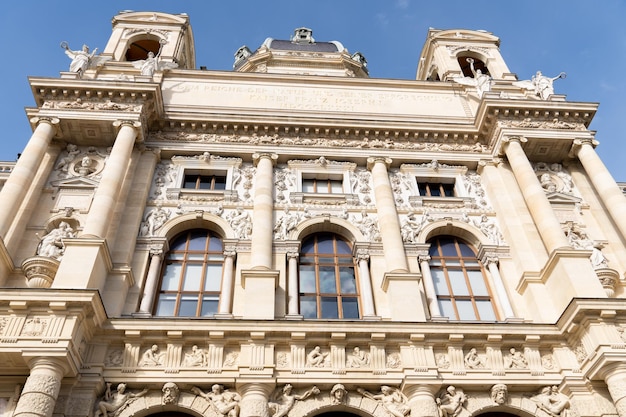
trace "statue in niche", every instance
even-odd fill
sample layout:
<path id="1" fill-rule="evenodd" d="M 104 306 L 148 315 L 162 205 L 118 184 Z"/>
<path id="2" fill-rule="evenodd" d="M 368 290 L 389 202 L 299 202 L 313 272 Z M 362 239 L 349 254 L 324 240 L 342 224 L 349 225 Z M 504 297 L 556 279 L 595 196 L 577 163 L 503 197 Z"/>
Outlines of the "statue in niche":
<path id="1" fill-rule="evenodd" d="M 229 223 L 240 239 L 249 239 L 251 235 L 252 231 L 252 227 L 251 218 L 248 212 L 243 209 L 240 207 L 231 212 L 227 215 L 226 219 Z"/>
<path id="2" fill-rule="evenodd" d="M 531 397 L 531 400 L 536 404 L 538 408 L 542 410 L 551 416 L 556 417 L 567 417 L 569 414 L 570 403 L 569 399 L 566 395 L 559 393 L 557 386 L 546 386 L 541 389 L 540 393 Z"/>
<path id="3" fill-rule="evenodd" d="M 332 388 L 330 392 L 330 400 L 331 404 L 335 405 L 344 404 L 347 400 L 348 392 L 343 384 L 335 384 Z"/>
<path id="4" fill-rule="evenodd" d="M 471 348 L 469 352 L 465 355 L 464 360 L 464 362 L 465 366 L 471 369 L 482 368 L 486 367 L 485 366 L 483 359 L 478 354 L 476 349 L 475 348 Z"/>
<path id="5" fill-rule="evenodd" d="M 351 368 L 360 368 L 369 366 L 370 362 L 370 357 L 368 353 L 363 351 L 358 347 L 354 347 L 353 351 L 348 357 L 347 362 L 347 366 Z"/>
<path id="6" fill-rule="evenodd" d="M 320 346 L 316 346 L 307 354 L 306 365 L 308 367 L 325 367 L 325 362 L 329 355 L 329 352 L 323 353 L 321 350 Z"/>
<path id="7" fill-rule="evenodd" d="M 197 345 L 193 345 L 191 351 L 185 354 L 185 357 L 183 362 L 183 366 L 190 367 L 199 367 L 207 365 L 207 360 L 206 353 L 203 349 L 199 349 Z"/>
<path id="8" fill-rule="evenodd" d="M 467 400 L 467 396 L 463 392 L 463 391 L 452 386 L 449 386 L 436 400 L 439 413 L 439 417 L 456 417 L 461 413 Z"/>
<path id="9" fill-rule="evenodd" d="M 410 408 L 408 405 L 408 398 L 397 389 L 384 385 L 381 388 L 381 394 L 373 394 L 361 388 L 356 389 L 358 392 L 365 397 L 380 402 L 385 410 L 393 417 L 404 417 L 410 412 Z"/>
<path id="10" fill-rule="evenodd" d="M 139 363 L 139 366 L 148 366 L 146 367 L 163 366 L 163 361 L 164 353 L 160 353 L 158 345 L 153 345 L 143 353 L 142 357 Z"/>
<path id="11" fill-rule="evenodd" d="M 238 417 L 240 409 L 239 404 L 240 398 L 239 394 L 224 389 L 223 385 L 215 384 L 211 386 L 211 392 L 206 393 L 197 387 L 192 387 L 191 392 L 207 400 L 218 414 L 222 416 L 233 417 Z"/>
<path id="12" fill-rule="evenodd" d="M 173 69 L 178 67 L 178 64 L 174 62 L 164 62 L 159 60 L 162 50 L 164 44 L 168 42 L 163 39 L 159 40 L 160 45 L 159 50 L 156 55 L 152 51 L 148 52 L 147 59 L 143 60 L 138 60 L 133 62 L 133 67 L 140 69 L 141 75 L 148 76 L 152 77 L 155 71 L 160 70 Z"/>
<path id="13" fill-rule="evenodd" d="M 268 403 L 268 408 L 272 417 L 282 417 L 287 416 L 289 412 L 294 406 L 296 401 L 303 401 L 313 395 L 318 395 L 321 391 L 315 386 L 306 391 L 301 395 L 292 394 L 293 388 L 291 384 L 287 384 L 280 390 L 276 390 L 272 397 Z"/>
<path id="14" fill-rule="evenodd" d="M 168 382 L 163 385 L 162 390 L 163 395 L 162 396 L 162 403 L 166 405 L 171 404 L 175 404 L 178 402 L 179 394 L 179 388 L 174 382 Z"/>
<path id="15" fill-rule="evenodd" d="M 504 384 L 500 383 L 492 386 L 490 393 L 490 397 L 493 402 L 499 405 L 506 403 L 508 394 L 508 387 Z"/>
<path id="16" fill-rule="evenodd" d="M 505 368 L 512 369 L 524 369 L 528 368 L 528 363 L 523 353 L 518 351 L 514 348 L 510 348 L 509 353 L 506 357 L 504 362 Z"/>
<path id="17" fill-rule="evenodd" d="M 488 74 L 484 74 L 480 69 L 475 69 L 474 63 L 474 59 L 469 57 L 465 59 L 470 64 L 470 68 L 473 76 L 471 77 L 454 77 L 452 80 L 460 84 L 475 87 L 478 97 L 481 98 L 485 92 L 491 91 L 491 86 L 492 78 Z"/>
<path id="18" fill-rule="evenodd" d="M 97 406 L 97 409 L 94 414 L 94 417 L 108 417 L 109 413 L 116 416 L 138 398 L 144 395 L 148 392 L 147 388 L 138 393 L 131 393 L 126 391 L 127 385 L 123 383 L 118 384 L 115 394 L 111 392 L 111 383 L 107 383 L 104 398 L 104 400 L 99 402 Z"/>
<path id="19" fill-rule="evenodd" d="M 75 238 L 76 234 L 73 228 L 66 221 L 61 221 L 59 226 L 53 229 L 41 239 L 36 252 L 37 256 L 42 256 L 49 257 L 60 260 L 64 252 L 65 247 L 63 243 L 63 239 L 70 238 Z"/>
<path id="20" fill-rule="evenodd" d="M 547 100 L 550 96 L 554 94 L 553 82 L 561 78 L 566 78 L 566 73 L 562 72 L 554 77 L 550 77 L 543 75 L 541 71 L 537 71 L 535 75 L 532 76 L 531 80 L 525 80 L 521 81 L 513 82 L 513 85 L 517 86 L 527 90 L 534 91 L 536 95 L 543 100 Z"/>

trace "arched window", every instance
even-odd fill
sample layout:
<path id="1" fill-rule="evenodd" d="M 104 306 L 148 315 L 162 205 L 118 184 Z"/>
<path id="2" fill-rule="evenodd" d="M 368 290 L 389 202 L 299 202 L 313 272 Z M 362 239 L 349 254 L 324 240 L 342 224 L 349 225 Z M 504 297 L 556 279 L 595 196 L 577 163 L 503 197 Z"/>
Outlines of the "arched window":
<path id="1" fill-rule="evenodd" d="M 222 239 L 213 232 L 201 229 L 194 229 L 183 232 L 174 239 L 170 245 L 170 250 L 165 257 L 159 294 L 155 305 L 154 316 L 204 317 L 214 315 L 218 310 L 222 279 L 224 258 Z"/>
<path id="2" fill-rule="evenodd" d="M 463 241 L 453 236 L 439 236 L 430 240 L 430 269 L 441 314 L 453 320 L 471 320 L 494 321 L 498 319 L 492 301 L 491 293 L 487 283 L 482 263 L 477 259 L 475 251 Z"/>
<path id="3" fill-rule="evenodd" d="M 339 236 L 331 233 L 321 233 L 310 236 L 303 241 L 300 257 L 299 276 L 299 290 L 300 312 L 304 318 L 335 319 L 351 319 L 360 317 L 359 298 L 356 275 L 356 271 L 351 246 Z"/>

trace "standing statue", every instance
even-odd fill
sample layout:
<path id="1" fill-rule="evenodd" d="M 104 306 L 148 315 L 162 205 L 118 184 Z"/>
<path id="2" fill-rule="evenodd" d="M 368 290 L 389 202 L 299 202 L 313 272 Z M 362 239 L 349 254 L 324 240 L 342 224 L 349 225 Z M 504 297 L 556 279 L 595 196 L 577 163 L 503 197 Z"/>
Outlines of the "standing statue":
<path id="1" fill-rule="evenodd" d="M 98 409 L 94 412 L 94 417 L 108 417 L 108 413 L 112 413 L 113 416 L 118 415 L 123 409 L 129 405 L 136 399 L 144 395 L 148 392 L 148 388 L 138 393 L 132 393 L 126 392 L 127 385 L 123 383 L 118 384 L 115 394 L 111 392 L 111 383 L 107 383 L 106 386 L 107 386 L 104 397 L 104 400 L 98 403 Z"/>
<path id="2" fill-rule="evenodd" d="M 65 54 L 72 60 L 70 64 L 69 71 L 77 74 L 80 78 L 88 68 L 104 62 L 110 59 L 110 57 L 96 57 L 97 47 L 90 53 L 88 45 L 83 45 L 81 50 L 71 50 L 69 47 L 67 42 L 63 41 L 60 45 L 65 50 Z"/>
<path id="3" fill-rule="evenodd" d="M 207 400 L 218 414 L 222 416 L 233 417 L 238 417 L 240 409 L 239 404 L 240 396 L 236 393 L 225 390 L 223 386 L 219 384 L 213 384 L 210 392 L 206 393 L 197 387 L 192 387 L 191 391 L 195 394 Z"/>
<path id="4" fill-rule="evenodd" d="M 453 386 L 449 386 L 436 401 L 439 412 L 439 417 L 455 417 L 459 415 L 463 409 L 463 405 L 468 399 L 461 389 L 457 389 Z"/>
<path id="5" fill-rule="evenodd" d="M 558 79 L 562 78 L 566 78 L 566 73 L 562 72 L 555 77 L 548 77 L 543 75 L 541 71 L 537 71 L 535 75 L 529 80 L 518 81 L 513 83 L 513 85 L 532 91 L 543 100 L 547 100 L 550 96 L 554 94 L 553 82 Z"/>
<path id="6" fill-rule="evenodd" d="M 468 57 L 466 60 L 470 65 L 470 69 L 472 73 L 473 77 L 454 77 L 453 81 L 463 85 L 474 86 L 476 90 L 478 97 L 481 98 L 485 92 L 491 91 L 491 86 L 492 78 L 488 74 L 484 74 L 480 69 L 475 69 L 474 63 L 474 59 Z"/>
<path id="7" fill-rule="evenodd" d="M 152 77 L 155 71 L 160 70 L 177 68 L 178 64 L 174 62 L 164 62 L 159 59 L 162 51 L 163 45 L 168 42 L 162 39 L 159 42 L 160 46 L 158 51 L 156 55 L 151 50 L 148 53 L 147 59 L 143 60 L 134 61 L 133 64 L 134 67 L 140 69 L 141 75 L 148 76 Z"/>
<path id="8" fill-rule="evenodd" d="M 408 399 L 397 389 L 384 385 L 381 388 L 381 394 L 372 394 L 360 388 L 356 390 L 363 395 L 363 396 L 380 402 L 385 410 L 394 417 L 404 417 L 410 412 L 410 408 L 408 405 Z"/>
<path id="9" fill-rule="evenodd" d="M 301 401 L 306 399 L 313 395 L 318 395 L 321 391 L 315 386 L 306 391 L 301 395 L 292 394 L 293 388 L 291 384 L 286 384 L 282 389 L 275 392 L 268 404 L 268 409 L 270 410 L 272 417 L 282 417 L 287 416 L 289 412 L 294 406 L 296 401 Z"/>

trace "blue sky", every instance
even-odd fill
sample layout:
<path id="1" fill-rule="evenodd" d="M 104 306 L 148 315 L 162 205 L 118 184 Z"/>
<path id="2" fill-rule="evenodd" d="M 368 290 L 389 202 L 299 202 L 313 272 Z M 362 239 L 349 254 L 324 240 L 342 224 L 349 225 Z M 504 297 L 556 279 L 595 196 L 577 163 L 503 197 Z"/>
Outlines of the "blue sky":
<path id="1" fill-rule="evenodd" d="M 66 40 L 72 49 L 78 49 L 84 43 L 93 48 L 103 49 L 111 32 L 111 18 L 121 10 L 151 10 L 172 13 L 187 13 L 190 17 L 196 45 L 196 64 L 215 70 L 231 70 L 234 52 L 244 44 L 254 50 L 268 37 L 288 39 L 294 28 L 304 26 L 313 29 L 313 36 L 320 41 L 338 40 L 351 52 L 361 51 L 367 59 L 371 77 L 414 79 L 418 60 L 429 27 L 440 29 L 484 29 L 501 38 L 501 52 L 510 70 L 521 79 L 528 79 L 538 70 L 551 77 L 564 70 L 568 78 L 555 81 L 555 93 L 566 95 L 569 101 L 600 102 L 600 107 L 591 126 L 600 142 L 597 150 L 617 181 L 626 181 L 626 134 L 622 125 L 626 115 L 626 2 L 622 0 L 529 0 L 516 2 L 476 0 L 419 1 L 415 0 L 254 0 L 102 1 L 53 1 L 36 0 L 12 2 L 3 5 L 0 17 L 0 38 L 4 40 L 5 59 L 0 68 L 0 75 L 5 84 L 0 99 L 2 130 L 0 134 L 0 161 L 13 161 L 32 134 L 23 108 L 34 105 L 27 76 L 58 77 L 60 72 L 68 69 L 69 61 L 58 44 Z"/>

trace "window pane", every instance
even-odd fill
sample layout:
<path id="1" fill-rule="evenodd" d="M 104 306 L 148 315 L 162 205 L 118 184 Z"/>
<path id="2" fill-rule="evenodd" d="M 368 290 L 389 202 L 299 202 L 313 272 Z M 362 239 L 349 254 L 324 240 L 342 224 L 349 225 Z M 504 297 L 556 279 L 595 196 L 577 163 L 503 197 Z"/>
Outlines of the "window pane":
<path id="1" fill-rule="evenodd" d="M 186 268 L 182 291 L 200 291 L 200 285 L 203 274 L 203 265 L 199 264 L 188 264 Z"/>
<path id="2" fill-rule="evenodd" d="M 330 192 L 335 194 L 339 194 L 343 193 L 342 181 L 340 180 L 331 180 L 330 187 L 331 187 L 331 191 Z"/>
<path id="3" fill-rule="evenodd" d="M 206 231 L 194 231 L 190 237 L 189 242 L 188 250 L 199 251 L 205 251 L 207 234 Z"/>
<path id="4" fill-rule="evenodd" d="M 199 182 L 198 189 L 209 189 L 211 188 L 211 184 L 212 178 L 211 176 L 199 176 L 200 184 Z"/>
<path id="5" fill-rule="evenodd" d="M 314 251 L 313 246 L 314 248 L 314 239 L 308 239 L 302 243 L 302 244 L 301 252 L 304 254 L 308 254 L 313 252 Z"/>
<path id="6" fill-rule="evenodd" d="M 184 179 L 183 188 L 191 189 L 195 189 L 196 188 L 197 176 L 193 175 L 185 175 Z"/>
<path id="7" fill-rule="evenodd" d="M 335 267 L 323 266 L 319 266 L 320 293 L 336 293 L 337 291 L 335 272 Z"/>
<path id="8" fill-rule="evenodd" d="M 468 274 L 473 295 L 476 296 L 488 296 L 489 294 L 483 276 L 482 271 L 478 270 L 467 270 L 467 274 Z"/>
<path id="9" fill-rule="evenodd" d="M 300 311 L 301 315 L 305 318 L 317 318 L 317 314 L 316 297 L 312 296 L 304 296 L 300 298 Z"/>
<path id="10" fill-rule="evenodd" d="M 187 260 L 198 261 L 203 261 L 205 256 L 205 254 L 203 253 L 188 253 L 187 256 Z"/>
<path id="11" fill-rule="evenodd" d="M 476 258 L 476 255 L 472 248 L 465 244 L 461 242 L 459 242 L 459 246 L 461 254 L 463 257 Z"/>
<path id="12" fill-rule="evenodd" d="M 216 252 L 223 252 L 222 240 L 219 237 L 211 236 L 209 240 L 209 251 Z"/>
<path id="13" fill-rule="evenodd" d="M 342 298 L 343 318 L 359 318 L 358 298 L 354 297 L 348 298 Z"/>
<path id="14" fill-rule="evenodd" d="M 198 303 L 198 295 L 183 295 L 180 302 L 178 316 L 187 317 L 195 317 Z"/>
<path id="15" fill-rule="evenodd" d="M 334 240 L 332 236 L 319 236 L 318 238 L 317 253 L 324 254 L 333 254 L 335 250 L 333 243 Z"/>
<path id="16" fill-rule="evenodd" d="M 471 300 L 456 300 L 456 304 L 459 315 L 459 320 L 476 320 L 477 318 L 475 314 L 473 306 Z"/>
<path id="17" fill-rule="evenodd" d="M 170 243 L 170 251 L 175 251 L 184 250 L 186 244 L 187 238 L 186 240 L 186 235 L 183 235 L 175 240 L 171 245 Z"/>
<path id="18" fill-rule="evenodd" d="M 181 275 L 182 265 L 178 263 L 173 263 L 167 265 L 164 272 L 162 281 L 161 290 L 166 291 L 177 291 Z"/>
<path id="19" fill-rule="evenodd" d="M 157 316 L 175 316 L 174 311 L 176 299 L 175 295 L 161 294 L 158 299 L 155 314 Z"/>
<path id="20" fill-rule="evenodd" d="M 339 318 L 338 313 L 338 305 L 337 298 L 333 297 L 321 297 L 321 318 L 332 319 Z"/>
<path id="21" fill-rule="evenodd" d="M 300 265 L 299 290 L 300 293 L 316 293 L 315 276 L 315 269 L 313 265 Z"/>
<path id="22" fill-rule="evenodd" d="M 224 176 L 215 176 L 214 179 L 214 184 L 213 189 L 216 190 L 225 190 L 226 186 L 226 177 Z"/>
<path id="23" fill-rule="evenodd" d="M 339 254 L 343 254 L 350 255 L 352 254 L 352 250 L 348 244 L 347 242 L 338 239 L 336 242 L 336 253 Z"/>
<path id="24" fill-rule="evenodd" d="M 342 267 L 339 269 L 340 273 L 340 278 L 341 294 L 357 294 L 356 287 L 356 281 L 355 277 L 354 268 Z"/>
<path id="25" fill-rule="evenodd" d="M 201 316 L 211 316 L 218 312 L 218 308 L 219 298 L 216 296 L 205 296 L 203 298 L 201 312 Z"/>
<path id="26" fill-rule="evenodd" d="M 445 196 L 454 196 L 454 184 L 442 184 L 442 189 L 443 187 L 444 191 Z"/>
<path id="27" fill-rule="evenodd" d="M 209 264 L 206 268 L 206 275 L 204 289 L 206 291 L 211 291 L 218 292 L 220 291 L 222 275 L 222 264 Z"/>
<path id="28" fill-rule="evenodd" d="M 445 278 L 443 270 L 439 269 L 431 269 L 431 274 L 432 276 L 436 294 L 439 295 L 449 295 L 449 292 Z"/>
<path id="29" fill-rule="evenodd" d="M 476 304 L 481 320 L 494 321 L 496 320 L 495 311 L 494 313 L 493 307 L 490 301 L 486 300 L 476 300 Z"/>
<path id="30" fill-rule="evenodd" d="M 428 185 L 430 193 L 430 196 L 437 197 L 441 196 L 440 190 L 438 184 L 429 183 Z"/>
<path id="31" fill-rule="evenodd" d="M 441 313 L 443 317 L 447 317 L 453 320 L 457 318 L 454 310 L 452 304 L 451 300 L 447 299 L 438 299 L 438 302 Z"/>
<path id="32" fill-rule="evenodd" d="M 441 250 L 441 256 L 457 257 L 458 255 L 456 249 L 456 247 L 454 241 L 447 239 L 440 239 L 439 242 L 440 242 Z"/>
<path id="33" fill-rule="evenodd" d="M 448 269 L 448 275 L 453 294 L 457 296 L 462 295 L 468 295 L 470 294 L 466 284 L 465 277 L 462 270 L 452 270 Z"/>
<path id="34" fill-rule="evenodd" d="M 303 179 L 302 184 L 302 191 L 307 193 L 311 193 L 315 192 L 315 181 L 312 179 Z"/>

